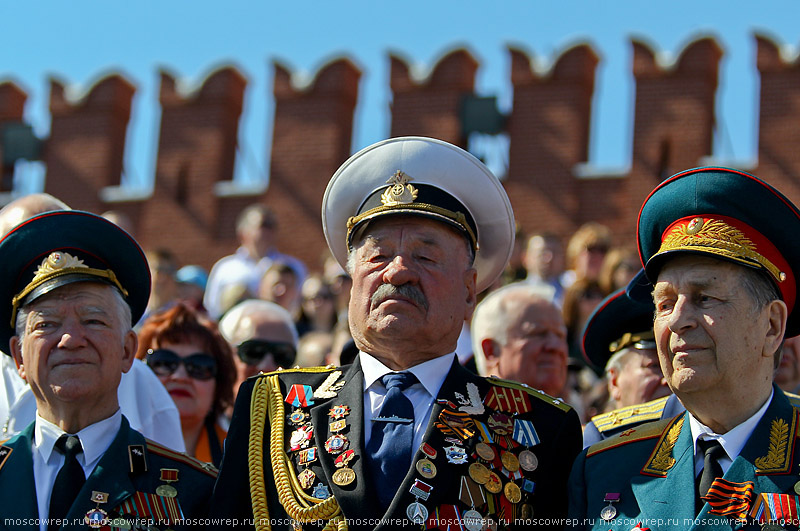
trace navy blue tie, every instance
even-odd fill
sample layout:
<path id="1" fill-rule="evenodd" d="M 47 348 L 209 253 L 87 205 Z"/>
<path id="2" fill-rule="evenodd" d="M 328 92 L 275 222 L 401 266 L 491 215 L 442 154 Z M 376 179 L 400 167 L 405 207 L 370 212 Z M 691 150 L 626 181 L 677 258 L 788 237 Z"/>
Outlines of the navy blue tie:
<path id="1" fill-rule="evenodd" d="M 414 412 L 412 402 L 401 392 L 418 381 L 411 372 L 388 373 L 380 379 L 387 391 L 378 419 L 374 419 L 366 456 L 369 469 L 373 478 L 378 498 L 385 510 L 389 505 L 409 469 L 411 458 L 414 428 Z"/>

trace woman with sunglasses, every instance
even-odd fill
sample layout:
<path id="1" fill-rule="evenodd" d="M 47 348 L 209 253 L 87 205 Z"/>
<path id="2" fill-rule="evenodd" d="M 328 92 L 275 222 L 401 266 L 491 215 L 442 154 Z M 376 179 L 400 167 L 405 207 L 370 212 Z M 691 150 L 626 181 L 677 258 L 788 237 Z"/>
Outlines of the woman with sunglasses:
<path id="1" fill-rule="evenodd" d="M 230 347 L 219 333 L 215 324 L 183 304 L 178 304 L 167 310 L 156 314 L 146 320 L 139 333 L 139 349 L 136 357 L 144 359 L 165 386 L 179 410 L 183 435 L 187 453 L 203 461 L 210 462 L 218 467 L 222 454 L 222 444 L 227 432 L 220 422 L 227 424 L 223 412 L 232 404 L 235 373 Z"/>

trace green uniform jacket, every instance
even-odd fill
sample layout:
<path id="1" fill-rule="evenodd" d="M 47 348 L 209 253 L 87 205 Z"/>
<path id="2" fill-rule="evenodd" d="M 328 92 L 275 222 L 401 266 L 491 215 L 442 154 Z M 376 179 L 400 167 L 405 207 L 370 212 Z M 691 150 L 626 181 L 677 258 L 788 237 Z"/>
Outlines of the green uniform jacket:
<path id="1" fill-rule="evenodd" d="M 710 514 L 710 504 L 705 503 L 699 515 L 695 511 L 695 474 L 691 432 L 687 412 L 673 418 L 640 425 L 584 450 L 576 461 L 569 482 L 571 528 L 575 529 L 618 530 L 629 531 L 639 524 L 652 530 L 720 530 L 761 528 L 751 517 L 746 520 Z M 767 410 L 739 455 L 724 475 L 724 479 L 736 483 L 753 482 L 756 499 L 760 493 L 794 494 L 800 468 L 796 451 L 798 444 L 798 412 L 779 388 L 774 385 L 774 396 Z M 608 493 L 620 493 L 619 501 L 613 504 L 618 514 L 609 522 L 601 518 L 601 512 L 609 503 L 603 500 Z"/>
<path id="2" fill-rule="evenodd" d="M 530 411 L 511 418 L 531 421 L 541 442 L 529 448 L 538 457 L 538 469 L 524 472 L 518 479 L 508 479 L 499 468 L 494 469 L 504 485 L 513 482 L 520 486 L 527 480 L 535 484 L 532 495 L 522 489 L 522 497 L 513 507 L 518 518 L 523 505 L 528 505 L 535 518 L 561 518 L 560 528 L 566 515 L 566 483 L 569 469 L 581 446 L 580 424 L 576 412 L 559 401 L 537 391 L 504 381 L 481 378 L 454 362 L 442 386 L 423 440 L 436 454 L 429 458 L 437 470 L 433 478 L 422 477 L 414 465 L 410 468 L 385 515 L 380 512 L 375 492 L 383 486 L 373 484 L 364 463 L 363 375 L 358 359 L 335 380 L 343 384 L 331 398 L 313 398 L 314 403 L 307 408 L 298 408 L 308 414 L 314 429 L 310 447 L 317 447 L 318 458 L 308 466 L 315 475 L 314 486 L 304 491 L 308 496 L 317 488 L 326 489 L 337 501 L 351 529 L 395 529 L 412 526 L 406 511 L 416 498 L 410 491 L 416 481 L 420 480 L 432 487 L 427 498 L 423 495 L 418 501 L 425 506 L 430 516 L 460 514 L 472 508 L 459 501 L 468 495 L 461 490 L 470 465 L 478 460 L 473 449 L 482 438 L 470 421 L 477 420 L 488 423 L 487 416 L 495 411 L 488 407 L 480 414 L 465 406 L 471 388 L 474 398 L 471 405 L 482 404 L 493 387 L 512 390 L 529 398 Z M 234 518 L 240 526 L 254 517 L 248 475 L 248 440 L 251 425 L 250 408 L 254 384 L 265 375 L 249 379 L 240 389 L 226 442 L 222 465 L 212 501 L 212 516 Z M 355 475 L 354 482 L 344 487 L 332 479 L 337 470 L 334 460 L 337 456 L 328 452 L 324 446 L 330 436 L 331 410 L 335 406 L 348 406 L 349 414 L 344 417 L 347 427 L 342 432 L 356 455 L 349 464 Z M 451 441 L 458 436 L 445 433 L 436 425 L 442 411 L 448 408 L 469 411 L 466 426 L 474 434 L 463 441 L 464 463 L 456 464 L 448 461 L 446 448 L 458 446 Z M 269 455 L 270 426 L 267 422 L 263 436 L 266 501 L 273 529 L 290 529 L 289 519 L 279 499 Z M 299 369 L 278 372 L 281 398 L 286 398 L 294 383 L 307 385 L 316 390 L 334 369 L 314 372 Z M 497 514 L 502 508 L 501 494 L 490 494 L 477 485 L 476 510 L 484 517 Z M 284 437 L 289 463 L 299 474 L 303 467 L 297 464 L 296 452 L 288 449 L 288 442 L 297 426 L 286 420 Z M 426 457 L 422 451 L 414 448 L 414 463 Z M 517 444 L 512 451 L 518 454 L 525 448 Z M 491 442 L 500 456 L 501 444 Z M 303 530 L 316 528 L 311 524 L 303 524 Z M 287 416 L 294 410 L 285 403 Z M 480 490 L 488 499 L 480 502 Z"/>
<path id="3" fill-rule="evenodd" d="M 88 530 L 88 526 L 82 522 L 87 512 L 97 507 L 107 512 L 110 521 L 122 515 L 124 502 L 131 499 L 137 492 L 155 494 L 158 487 L 167 484 L 161 479 L 161 469 L 177 470 L 177 481 L 169 483 L 177 490 L 177 500 L 185 518 L 201 518 L 206 516 L 216 474 L 214 467 L 145 439 L 140 433 L 131 428 L 123 415 L 121 428 L 110 446 L 88 478 L 66 517 L 72 525 L 65 525 L 62 529 Z M 31 525 L 39 516 L 33 474 L 32 447 L 34 425 L 32 422 L 25 430 L 0 446 L 0 492 L 5 493 L 0 499 L 0 529 L 39 529 L 38 525 Z M 108 493 L 108 501 L 98 504 L 91 499 L 93 491 Z M 192 525 L 169 525 L 170 530 L 197 527 Z M 166 529 L 166 525 L 150 522 L 154 529 Z M 131 516 L 130 521 L 137 517 Z"/>

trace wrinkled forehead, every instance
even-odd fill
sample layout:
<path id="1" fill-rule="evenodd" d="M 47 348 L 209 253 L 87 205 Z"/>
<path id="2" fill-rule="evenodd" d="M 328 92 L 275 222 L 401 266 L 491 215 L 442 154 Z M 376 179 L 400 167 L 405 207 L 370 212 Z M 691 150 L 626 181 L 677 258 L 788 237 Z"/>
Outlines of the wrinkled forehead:
<path id="1" fill-rule="evenodd" d="M 738 278 L 744 274 L 745 268 L 731 262 L 702 255 L 680 254 L 666 261 L 658 272 L 656 283 L 656 289 L 667 284 L 683 283 L 698 284 L 716 284 L 725 282 Z"/>

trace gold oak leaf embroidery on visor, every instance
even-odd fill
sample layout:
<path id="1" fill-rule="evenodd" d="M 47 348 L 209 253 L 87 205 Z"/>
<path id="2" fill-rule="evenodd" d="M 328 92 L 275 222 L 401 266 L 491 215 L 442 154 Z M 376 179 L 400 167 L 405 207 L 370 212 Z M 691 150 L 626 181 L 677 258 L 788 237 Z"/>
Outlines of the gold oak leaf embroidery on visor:
<path id="1" fill-rule="evenodd" d="M 777 281 L 781 282 L 786 279 L 786 274 L 782 272 L 769 260 L 758 252 L 754 243 L 743 233 L 738 229 L 720 220 L 709 219 L 705 220 L 699 216 L 689 221 L 681 223 L 674 227 L 670 231 L 664 238 L 657 254 L 677 249 L 686 250 L 694 249 L 730 258 L 739 261 L 748 261 L 759 264 L 770 272 Z"/>

